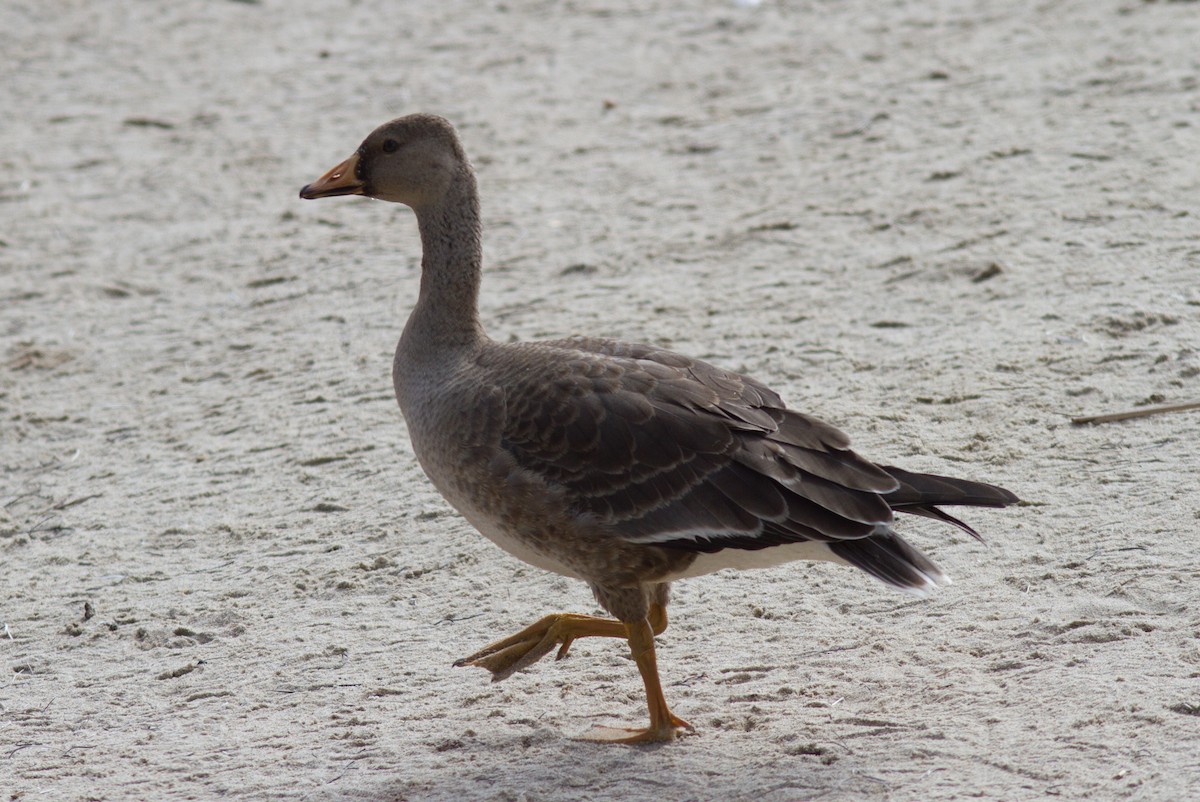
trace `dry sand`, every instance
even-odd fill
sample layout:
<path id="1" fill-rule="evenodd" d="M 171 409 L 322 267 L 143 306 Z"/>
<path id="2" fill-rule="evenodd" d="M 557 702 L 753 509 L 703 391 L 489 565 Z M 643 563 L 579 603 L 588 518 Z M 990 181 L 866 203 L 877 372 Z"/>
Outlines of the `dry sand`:
<path id="1" fill-rule="evenodd" d="M 1069 417 L 1200 398 L 1200 7 L 1196 3 L 1087 0 L 1052 2 L 578 2 L 321 3 L 313 0 L 8 3 L 1 6 L 4 120 L 0 133 L 0 788 L 4 801 L 178 799 L 428 800 L 1183 799 L 1200 787 L 1200 503 L 1196 475 L 1200 412 L 1078 428 Z M 969 512 L 990 548 L 927 520 L 902 524 L 957 580 L 932 600 L 912 601 L 849 569 L 802 564 L 681 582 L 659 653 L 669 700 L 698 734 L 659 748 L 604 747 L 568 740 L 596 723 L 638 723 L 645 714 L 640 680 L 620 643 L 592 641 L 496 686 L 451 661 L 551 610 L 593 610 L 586 587 L 516 563 L 473 532 L 431 489 L 415 464 L 389 385 L 390 354 L 416 290 L 419 248 L 410 211 L 360 199 L 302 203 L 296 190 L 342 158 L 380 121 L 419 109 L 455 120 L 479 171 L 487 234 L 483 316 L 496 339 L 594 333 L 662 343 L 768 380 L 796 406 L 843 426 L 870 458 L 1004 484 L 1029 501 L 1017 509 Z"/>

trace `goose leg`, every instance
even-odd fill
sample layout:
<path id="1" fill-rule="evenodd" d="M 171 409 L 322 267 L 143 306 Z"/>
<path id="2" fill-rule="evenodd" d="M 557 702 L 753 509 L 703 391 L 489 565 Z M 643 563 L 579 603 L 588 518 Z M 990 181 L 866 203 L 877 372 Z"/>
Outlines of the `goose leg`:
<path id="1" fill-rule="evenodd" d="M 650 606 L 647 618 L 655 636 L 662 634 L 668 626 L 668 621 L 665 607 L 656 603 Z M 563 659 L 567 654 L 573 638 L 565 639 L 555 659 Z M 622 623 L 618 631 L 604 634 L 613 637 L 628 638 L 627 631 Z M 595 619 L 598 620 L 607 621 L 607 619 Z"/>
<path id="2" fill-rule="evenodd" d="M 680 730 L 692 728 L 689 723 L 671 713 L 664 696 L 657 668 L 654 641 L 655 632 L 650 621 L 646 620 L 624 623 L 631 651 L 636 661 L 645 686 L 650 719 L 650 725 L 644 729 L 597 727 L 578 739 L 609 743 L 638 744 L 674 740 L 679 734 Z M 665 628 L 665 612 L 663 622 Z"/>
<path id="3" fill-rule="evenodd" d="M 507 638 L 497 641 L 469 656 L 455 661 L 454 666 L 475 666 L 485 668 L 493 674 L 493 681 L 500 681 L 538 661 L 556 647 L 561 645 L 556 659 L 565 657 L 570 645 L 576 638 L 593 636 L 610 637 L 625 637 L 624 626 L 618 621 L 591 616 L 567 613 L 559 613 L 546 616 L 527 628 Z"/>
<path id="4" fill-rule="evenodd" d="M 477 666 L 492 672 L 492 682 L 498 682 L 537 662 L 559 646 L 555 660 L 563 660 L 576 638 L 629 638 L 625 625 L 610 618 L 598 618 L 593 615 L 578 615 L 574 613 L 552 613 L 514 635 L 497 641 L 462 659 L 453 661 L 455 666 Z M 667 627 L 667 609 L 659 604 L 650 606 L 649 621 L 655 635 L 660 635 Z"/>

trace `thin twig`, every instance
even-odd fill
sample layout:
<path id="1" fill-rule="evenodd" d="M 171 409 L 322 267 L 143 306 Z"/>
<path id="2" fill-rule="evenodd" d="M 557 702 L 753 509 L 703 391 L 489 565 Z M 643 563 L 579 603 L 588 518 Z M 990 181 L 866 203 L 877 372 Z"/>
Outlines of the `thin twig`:
<path id="1" fill-rule="evenodd" d="M 25 742 L 19 744 L 13 749 L 7 753 L 6 758 L 12 758 L 17 752 L 30 747 L 43 745 L 35 742 Z"/>
<path id="2" fill-rule="evenodd" d="M 51 509 L 60 511 L 86 502 L 92 499 L 102 497 L 103 494 L 98 493 L 96 494 L 92 494 L 57 504 Z"/>
<path id="3" fill-rule="evenodd" d="M 1078 425 L 1083 424 L 1094 424 L 1114 422 L 1150 416 L 1159 414 L 1188 411 L 1200 409 L 1200 401 L 1179 404 L 1150 407 L 1122 412 L 1100 415 L 1076 417 L 1072 418 L 1071 422 Z"/>

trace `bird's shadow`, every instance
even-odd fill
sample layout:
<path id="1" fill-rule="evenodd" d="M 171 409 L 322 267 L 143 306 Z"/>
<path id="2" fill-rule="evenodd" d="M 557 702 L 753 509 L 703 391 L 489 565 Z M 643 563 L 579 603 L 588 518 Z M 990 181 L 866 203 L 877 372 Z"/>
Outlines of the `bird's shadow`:
<path id="1" fill-rule="evenodd" d="M 852 770 L 797 760 L 791 765 L 773 765 L 765 772 L 744 732 L 735 741 L 690 732 L 674 742 L 633 746 L 595 743 L 570 738 L 545 726 L 525 735 L 493 735 L 455 748 L 456 759 L 424 774 L 398 760 L 394 775 L 384 780 L 350 773 L 304 797 L 309 800 L 377 800 L 381 802 L 414 802 L 418 800 L 535 800 L 541 801 L 595 799 L 700 801 L 747 800 L 766 802 L 811 798 L 856 785 Z"/>

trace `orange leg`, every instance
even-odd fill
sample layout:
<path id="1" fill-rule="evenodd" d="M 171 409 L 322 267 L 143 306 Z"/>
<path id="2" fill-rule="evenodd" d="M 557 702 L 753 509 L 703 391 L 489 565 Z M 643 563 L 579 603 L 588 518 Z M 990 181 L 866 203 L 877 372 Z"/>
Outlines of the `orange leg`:
<path id="1" fill-rule="evenodd" d="M 690 728 L 690 724 L 671 713 L 664 696 L 657 668 L 654 637 L 666 629 L 668 622 L 665 608 L 657 604 L 652 606 L 645 620 L 628 623 L 585 615 L 562 613 L 548 615 L 519 633 L 491 644 L 478 652 L 455 662 L 455 666 L 478 666 L 491 671 L 494 682 L 504 679 L 536 662 L 559 645 L 557 659 L 563 659 L 575 639 L 582 637 L 619 637 L 627 640 L 645 686 L 651 725 L 644 729 L 597 727 L 579 739 L 591 741 L 632 744 L 674 740 L 682 728 Z"/>
<path id="2" fill-rule="evenodd" d="M 626 627 L 619 621 L 591 616 L 567 613 L 559 613 L 546 616 L 517 634 L 495 642 L 467 657 L 455 661 L 454 666 L 478 666 L 493 672 L 493 681 L 500 681 L 540 660 L 556 646 L 561 644 L 555 659 L 563 659 L 567 654 L 571 644 L 577 638 L 594 636 L 628 638 Z M 664 632 L 668 623 L 665 608 L 656 604 L 650 608 L 648 619 L 655 635 Z"/>
<path id="3" fill-rule="evenodd" d="M 593 636 L 610 637 L 625 637 L 624 626 L 618 621 L 591 616 L 566 613 L 559 613 L 546 616 L 517 634 L 493 643 L 478 652 L 456 661 L 455 666 L 476 666 L 484 668 L 493 673 L 493 681 L 500 681 L 533 664 L 561 644 L 557 658 L 564 658 L 570 645 L 576 638 Z"/>
<path id="4" fill-rule="evenodd" d="M 665 631 L 668 625 L 668 621 L 665 608 L 655 603 L 650 609 L 647 617 L 655 637 Z M 562 659 L 566 657 L 573 638 L 565 639 L 555 659 Z M 603 633 L 609 636 L 616 637 L 628 638 L 627 631 L 622 624 L 618 631 L 611 633 Z M 608 621 L 608 619 L 594 619 L 602 621 Z"/>
<path id="5" fill-rule="evenodd" d="M 654 633 L 650 620 L 625 624 L 629 644 L 645 686 L 650 719 L 649 727 L 642 729 L 596 727 L 580 739 L 601 742 L 631 744 L 648 743 L 674 740 L 682 729 L 691 729 L 691 725 L 673 714 L 667 705 L 658 673 L 654 644 Z"/>

